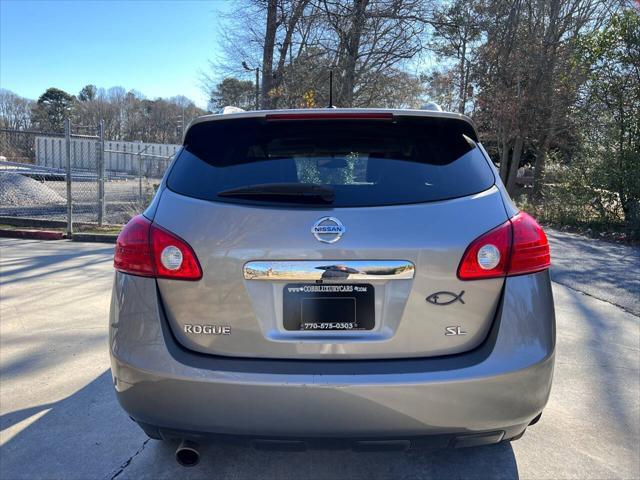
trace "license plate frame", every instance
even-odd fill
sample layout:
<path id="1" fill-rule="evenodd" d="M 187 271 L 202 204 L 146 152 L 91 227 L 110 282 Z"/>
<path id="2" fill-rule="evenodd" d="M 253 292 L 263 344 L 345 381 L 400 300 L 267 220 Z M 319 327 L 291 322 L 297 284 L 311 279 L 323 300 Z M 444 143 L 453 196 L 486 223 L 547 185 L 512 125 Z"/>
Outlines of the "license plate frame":
<path id="1" fill-rule="evenodd" d="M 283 292 L 283 328 L 288 331 L 362 331 L 372 330 L 375 326 L 375 290 L 372 284 L 322 284 L 292 283 L 285 285 Z"/>

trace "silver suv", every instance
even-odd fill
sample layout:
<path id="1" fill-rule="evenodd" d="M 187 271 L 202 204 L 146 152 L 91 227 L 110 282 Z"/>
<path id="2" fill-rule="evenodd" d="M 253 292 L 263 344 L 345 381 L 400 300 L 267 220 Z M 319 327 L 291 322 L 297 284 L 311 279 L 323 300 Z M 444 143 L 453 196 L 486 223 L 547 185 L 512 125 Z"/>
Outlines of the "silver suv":
<path id="1" fill-rule="evenodd" d="M 197 441 L 204 439 L 247 439 L 257 446 L 302 449 L 326 443 L 363 450 L 419 446 L 458 447 L 488 444 L 517 438 L 539 418 L 550 393 L 554 363 L 555 317 L 548 270 L 550 259 L 547 237 L 533 218 L 514 207 L 469 118 L 453 113 L 417 110 L 330 109 L 249 112 L 207 116 L 194 120 L 150 207 L 125 226 L 117 241 L 110 321 L 110 345 L 114 385 L 122 407 L 152 438 Z M 188 466 L 198 461 L 197 444 L 182 443 L 177 459 Z"/>

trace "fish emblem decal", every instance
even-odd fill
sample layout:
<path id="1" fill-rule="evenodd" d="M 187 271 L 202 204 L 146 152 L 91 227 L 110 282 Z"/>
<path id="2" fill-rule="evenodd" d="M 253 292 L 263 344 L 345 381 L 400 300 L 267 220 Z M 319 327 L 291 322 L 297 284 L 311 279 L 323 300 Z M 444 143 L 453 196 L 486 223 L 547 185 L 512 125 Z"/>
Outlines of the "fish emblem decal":
<path id="1" fill-rule="evenodd" d="M 464 304 L 463 296 L 465 292 L 464 290 L 457 294 L 446 291 L 442 291 L 434 293 L 427 297 L 426 301 L 434 305 L 445 306 L 452 304 L 457 301 Z"/>

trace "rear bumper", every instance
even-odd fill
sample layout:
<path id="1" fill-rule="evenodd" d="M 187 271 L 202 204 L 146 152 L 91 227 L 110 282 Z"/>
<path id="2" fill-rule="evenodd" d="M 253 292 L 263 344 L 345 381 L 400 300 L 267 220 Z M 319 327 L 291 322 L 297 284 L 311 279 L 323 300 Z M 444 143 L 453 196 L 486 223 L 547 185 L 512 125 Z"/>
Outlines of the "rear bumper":
<path id="1" fill-rule="evenodd" d="M 550 392 L 554 366 L 555 322 L 548 273 L 542 273 L 507 279 L 501 307 L 489 337 L 481 346 L 468 353 L 437 358 L 369 361 L 295 361 L 236 359 L 202 355 L 185 350 L 176 343 L 158 306 L 155 281 L 117 273 L 112 304 L 110 339 L 113 378 L 118 398 L 125 411 L 138 422 L 169 436 L 235 435 L 253 437 L 299 438 L 406 439 L 427 436 L 460 446 L 495 442 L 518 435 L 543 410 Z"/>

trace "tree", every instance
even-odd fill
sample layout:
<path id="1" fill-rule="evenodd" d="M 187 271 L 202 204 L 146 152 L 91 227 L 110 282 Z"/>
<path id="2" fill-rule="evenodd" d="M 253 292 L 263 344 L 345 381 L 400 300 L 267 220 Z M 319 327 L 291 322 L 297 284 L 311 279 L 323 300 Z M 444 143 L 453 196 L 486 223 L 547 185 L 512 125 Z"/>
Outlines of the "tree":
<path id="1" fill-rule="evenodd" d="M 0 126 L 4 128 L 15 129 L 28 129 L 31 124 L 31 110 L 33 106 L 33 101 L 19 96 L 8 90 L 4 89 L 0 89 Z"/>
<path id="2" fill-rule="evenodd" d="M 89 101 L 91 101 L 95 99 L 97 93 L 97 89 L 95 85 L 94 85 L 89 84 L 82 88 L 78 95 L 78 100 L 82 102 Z"/>
<path id="3" fill-rule="evenodd" d="M 603 202 L 602 209 L 620 206 L 626 222 L 629 234 L 633 237 L 640 238 L 640 13 L 632 10 L 627 10 L 611 17 L 604 28 L 582 38 L 578 50 L 578 62 L 590 65 L 588 79 L 581 91 L 580 106 L 580 128 L 584 155 L 577 160 L 578 168 L 588 169 L 591 176 L 589 183 L 594 192 L 614 192 L 615 198 Z"/>
<path id="4" fill-rule="evenodd" d="M 269 108 L 272 102 L 269 94 L 272 88 L 273 78 L 273 57 L 278 26 L 277 16 L 278 0 L 267 0 L 266 24 L 262 60 L 262 86 L 261 105 L 262 109 Z"/>
<path id="5" fill-rule="evenodd" d="M 63 131 L 65 119 L 71 116 L 73 112 L 74 97 L 66 92 L 56 88 L 48 88 L 46 92 L 39 97 L 33 111 L 33 123 L 41 130 L 59 132 Z"/>
<path id="6" fill-rule="evenodd" d="M 524 27 L 523 12 L 524 4 L 519 1 L 489 4 L 482 10 L 483 17 L 482 22 L 486 41 L 479 47 L 477 69 L 479 92 L 476 101 L 478 110 L 475 117 L 482 130 L 495 133 L 497 146 L 500 153 L 500 175 L 510 193 L 514 191 L 516 175 L 531 122 L 530 111 L 527 107 L 529 74 L 527 70 L 526 54 L 529 38 Z M 524 61 L 519 60 L 522 55 Z"/>
<path id="7" fill-rule="evenodd" d="M 399 0 L 395 1 L 383 0 L 323 0 L 325 21 L 332 34 L 321 37 L 320 45 L 328 51 L 333 58 L 331 66 L 336 73 L 336 105 L 343 107 L 355 107 L 374 106 L 385 102 L 383 95 L 388 89 L 382 79 L 391 80 L 401 72 L 408 74 L 404 69 L 407 62 L 415 58 L 422 51 L 424 44 L 423 34 L 426 26 L 426 3 L 422 0 Z"/>
<path id="8" fill-rule="evenodd" d="M 0 89 L 0 127 L 15 130 L 26 130 L 30 128 L 31 124 L 31 111 L 34 101 L 21 97 L 10 91 L 5 89 Z M 34 144 L 32 135 L 13 134 L 10 132 L 0 132 L 0 155 L 15 161 L 23 161 L 34 158 Z"/>
<path id="9" fill-rule="evenodd" d="M 238 76 L 241 62 L 245 61 L 251 68 L 261 67 L 261 108 L 274 108 L 326 103 L 317 99 L 328 90 L 329 70 L 334 70 L 334 103 L 339 106 L 367 106 L 390 103 L 382 96 L 392 92 L 394 98 L 401 96 L 401 91 L 392 90 L 393 81 L 410 74 L 403 69 L 405 63 L 415 58 L 421 52 L 425 23 L 423 19 L 426 0 L 241 0 L 234 12 L 221 16 L 228 25 L 221 42 L 224 53 L 222 60 L 211 65 L 215 75 L 205 78 L 207 92 L 215 90 L 222 72 L 226 76 Z M 412 84 L 418 78 L 413 75 Z"/>
<path id="10" fill-rule="evenodd" d="M 455 111 L 459 103 L 456 98 L 455 88 L 451 88 L 455 83 L 455 73 L 454 69 L 448 68 L 437 69 L 433 68 L 429 73 L 422 75 L 422 81 L 424 84 L 425 97 L 436 103 L 445 111 Z"/>
<path id="11" fill-rule="evenodd" d="M 482 31 L 481 16 L 478 3 L 464 0 L 455 0 L 450 3 L 446 3 L 436 8 L 429 22 L 434 27 L 428 47 L 441 59 L 452 59 L 458 64 L 445 69 L 444 75 L 448 76 L 451 88 L 448 96 L 454 97 L 458 105 L 452 106 L 448 110 L 455 110 L 465 115 L 467 102 L 471 96 L 472 86 L 471 82 L 473 69 L 477 59 L 477 51 L 481 38 Z M 436 76 L 435 80 L 444 78 L 442 74 L 438 75 L 436 70 Z"/>
<path id="12" fill-rule="evenodd" d="M 479 91 L 476 102 L 477 113 L 476 118 L 482 129 L 496 133 L 500 160 L 500 171 L 509 191 L 514 193 L 516 176 L 524 151 L 532 152 L 535 167 L 534 200 L 542 202 L 546 160 L 549 153 L 570 136 L 575 127 L 571 110 L 576 101 L 579 88 L 585 79 L 582 66 L 575 62 L 576 40 L 585 33 L 596 31 L 620 3 L 603 0 L 543 0 L 532 2 L 510 0 L 498 2 L 486 1 L 481 7 L 484 42 L 479 48 L 478 69 L 477 74 Z"/>
<path id="13" fill-rule="evenodd" d="M 212 110 L 220 109 L 226 106 L 236 106 L 245 109 L 250 109 L 254 108 L 254 101 L 255 84 L 250 81 L 244 81 L 233 77 L 229 77 L 224 79 L 216 85 L 215 89 L 210 92 L 209 108 Z"/>
<path id="14" fill-rule="evenodd" d="M 338 35 L 339 41 L 337 51 L 337 69 L 341 76 L 337 98 L 338 105 L 352 106 L 356 80 L 356 67 L 361 53 L 360 50 L 367 18 L 367 8 L 370 0 L 353 0 L 352 5 L 346 5 L 344 9 L 339 8 L 343 5 L 336 4 L 336 8 L 333 12 L 326 8 L 328 20 L 333 20 L 332 24 Z"/>

